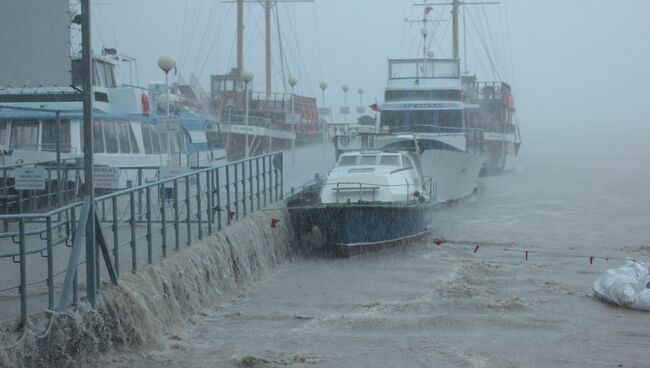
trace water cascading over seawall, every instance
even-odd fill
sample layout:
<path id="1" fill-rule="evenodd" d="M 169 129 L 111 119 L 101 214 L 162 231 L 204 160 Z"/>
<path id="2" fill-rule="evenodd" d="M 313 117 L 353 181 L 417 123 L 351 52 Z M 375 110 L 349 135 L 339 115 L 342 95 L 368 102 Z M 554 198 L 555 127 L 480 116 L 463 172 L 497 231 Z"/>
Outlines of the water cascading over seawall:
<path id="1" fill-rule="evenodd" d="M 125 348 L 130 349 L 141 347 L 164 348 L 164 334 L 175 327 L 182 326 L 192 315 L 207 307 L 224 302 L 249 287 L 284 261 L 292 254 L 293 233 L 288 213 L 284 204 L 277 204 L 269 209 L 252 214 L 213 236 L 207 237 L 187 248 L 136 274 L 124 274 L 116 287 L 103 286 L 100 300 L 96 311 L 80 311 L 77 318 L 56 318 L 49 336 L 41 340 L 30 334 L 19 347 L 11 349 L 0 349 L 0 367 L 37 367 L 82 366 L 85 361 L 84 357 L 93 353 Z M 35 330 L 40 330 L 41 324 L 35 321 Z M 0 331 L 0 340 L 5 340 L 2 335 L 6 331 Z"/>

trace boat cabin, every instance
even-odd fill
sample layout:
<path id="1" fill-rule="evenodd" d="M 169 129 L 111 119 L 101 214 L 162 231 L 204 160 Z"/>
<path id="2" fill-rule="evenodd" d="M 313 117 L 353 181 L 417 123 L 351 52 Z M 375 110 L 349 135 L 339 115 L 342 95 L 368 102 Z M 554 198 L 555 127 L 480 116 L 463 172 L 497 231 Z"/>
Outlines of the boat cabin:
<path id="1" fill-rule="evenodd" d="M 389 59 L 388 83 L 385 91 L 385 102 L 381 106 L 380 122 L 382 130 L 425 132 L 454 131 L 463 129 L 464 125 L 462 94 L 459 60 L 455 59 L 426 59 Z"/>
<path id="2" fill-rule="evenodd" d="M 385 203 L 406 203 L 424 200 L 426 196 L 419 167 L 409 152 L 360 151 L 344 152 L 339 158 L 335 167 L 329 174 L 321 192 L 321 203 L 326 204 L 346 204 Z"/>

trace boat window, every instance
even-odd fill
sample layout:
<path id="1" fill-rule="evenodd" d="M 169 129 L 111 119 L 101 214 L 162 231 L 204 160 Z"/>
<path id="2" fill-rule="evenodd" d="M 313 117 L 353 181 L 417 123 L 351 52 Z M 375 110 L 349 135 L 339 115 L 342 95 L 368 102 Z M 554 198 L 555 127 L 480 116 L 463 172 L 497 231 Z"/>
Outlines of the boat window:
<path id="1" fill-rule="evenodd" d="M 149 128 L 151 135 L 152 153 L 156 154 L 160 154 L 161 152 L 160 141 L 158 135 L 154 129 L 150 127 Z"/>
<path id="2" fill-rule="evenodd" d="M 43 123 L 42 151 L 56 152 L 57 140 L 57 121 L 45 120 Z M 66 120 L 61 121 L 60 141 L 61 152 L 70 152 L 70 121 Z"/>
<path id="3" fill-rule="evenodd" d="M 377 156 L 375 155 L 364 155 L 361 157 L 361 161 L 360 164 L 363 165 L 375 165 Z"/>
<path id="4" fill-rule="evenodd" d="M 168 135 L 169 139 L 169 143 L 168 144 L 170 153 L 174 154 L 178 152 L 177 142 L 177 138 L 176 138 L 178 134 L 170 133 L 172 134 Z"/>
<path id="5" fill-rule="evenodd" d="M 152 152 L 151 132 L 151 128 L 145 124 L 141 124 L 141 130 L 144 147 L 145 154 L 151 154 Z"/>
<path id="6" fill-rule="evenodd" d="M 113 122 L 104 122 L 102 123 L 105 142 L 106 153 L 119 153 L 118 142 L 116 128 L 116 124 Z"/>
<path id="7" fill-rule="evenodd" d="M 0 145 L 6 145 L 7 133 L 7 128 L 8 122 L 6 121 L 0 121 Z"/>
<path id="8" fill-rule="evenodd" d="M 338 167 L 346 166 L 352 166 L 356 165 L 357 159 L 358 156 L 343 156 L 339 161 Z"/>
<path id="9" fill-rule="evenodd" d="M 138 153 L 140 152 L 139 147 L 136 140 L 134 132 L 133 132 L 131 124 L 127 123 L 127 127 L 129 135 L 131 149 L 132 153 Z"/>
<path id="10" fill-rule="evenodd" d="M 414 167 L 414 165 L 411 159 L 411 158 L 406 155 L 402 155 L 402 160 L 404 168 L 405 167 Z"/>
<path id="11" fill-rule="evenodd" d="M 167 133 L 162 132 L 159 136 L 161 153 L 168 153 L 168 137 Z"/>
<path id="12" fill-rule="evenodd" d="M 95 121 L 94 124 L 93 134 L 94 134 L 93 138 L 94 142 L 94 148 L 93 146 L 94 153 L 104 153 L 104 148 L 105 146 L 103 136 L 103 124 L 99 121 Z M 79 124 L 82 126 L 83 128 L 83 124 Z M 82 136 L 83 137 L 83 133 Z M 83 142 L 83 138 L 82 139 Z"/>
<path id="13" fill-rule="evenodd" d="M 176 136 L 177 140 L 177 144 L 180 152 L 186 152 L 185 147 L 185 134 L 181 134 L 177 133 Z"/>
<path id="14" fill-rule="evenodd" d="M 382 165 L 399 167 L 400 163 L 399 156 L 395 155 L 382 155 L 380 164 Z"/>
<path id="15" fill-rule="evenodd" d="M 14 121 L 12 125 L 10 144 L 14 149 L 30 150 L 34 151 L 38 148 L 39 126 L 39 121 Z"/>
<path id="16" fill-rule="evenodd" d="M 118 137 L 120 148 L 120 152 L 123 153 L 131 153 L 130 145 L 129 140 L 129 130 L 126 122 L 120 122 L 118 123 L 116 123 L 116 124 L 118 128 Z"/>

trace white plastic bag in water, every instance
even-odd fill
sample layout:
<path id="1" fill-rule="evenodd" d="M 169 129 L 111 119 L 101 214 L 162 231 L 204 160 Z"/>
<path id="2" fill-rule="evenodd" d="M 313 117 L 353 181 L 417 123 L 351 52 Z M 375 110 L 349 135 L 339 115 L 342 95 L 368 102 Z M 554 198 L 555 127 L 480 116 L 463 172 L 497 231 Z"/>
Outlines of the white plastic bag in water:
<path id="1" fill-rule="evenodd" d="M 614 304 L 621 306 L 639 310 L 650 311 L 650 277 L 648 265 L 643 263 L 632 260 L 626 260 L 622 266 L 608 270 L 599 277 L 594 283 L 593 289 L 597 297 Z"/>

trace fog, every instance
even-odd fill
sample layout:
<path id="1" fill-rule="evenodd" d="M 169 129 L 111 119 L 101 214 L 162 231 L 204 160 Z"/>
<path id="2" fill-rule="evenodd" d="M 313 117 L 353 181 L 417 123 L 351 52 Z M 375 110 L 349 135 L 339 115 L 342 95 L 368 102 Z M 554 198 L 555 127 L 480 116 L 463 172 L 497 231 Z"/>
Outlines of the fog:
<path id="1" fill-rule="evenodd" d="M 466 6 L 467 52 L 463 51 L 463 27 L 461 22 L 461 65 L 483 80 L 497 79 L 484 50 L 488 49 L 498 75 L 513 86 L 522 133 L 524 140 L 588 137 L 650 136 L 650 41 L 648 43 L 650 3 L 644 0 L 614 1 L 504 0 L 498 5 Z M 326 102 L 336 113 L 343 102 L 342 85 L 349 84 L 348 104 L 353 107 L 359 104 L 358 88 L 364 88 L 363 105 L 382 101 L 387 69 L 386 58 L 414 57 L 421 49 L 420 24 L 404 22 L 406 18 L 418 19 L 423 8 L 413 6 L 410 1 L 318 0 L 312 3 L 278 3 L 278 16 L 288 70 L 283 74 L 298 77 L 296 92 L 317 97 L 322 105 L 318 82 L 327 81 Z M 146 0 L 137 1 L 114 0 L 107 2 L 97 2 L 94 7 L 94 48 L 114 47 L 138 60 L 140 83 L 164 79 L 156 64 L 158 56 L 166 52 L 177 59 L 179 72 L 187 77 L 194 72 L 207 91 L 211 74 L 224 73 L 236 64 L 235 27 L 235 4 L 216 1 Z M 258 3 L 245 3 L 245 67 L 255 72 L 254 89 L 264 89 L 264 11 Z M 451 57 L 451 24 L 449 6 L 434 6 L 431 19 L 438 20 L 431 47 L 437 57 Z M 273 91 L 283 91 L 276 23 L 273 19 Z"/>

